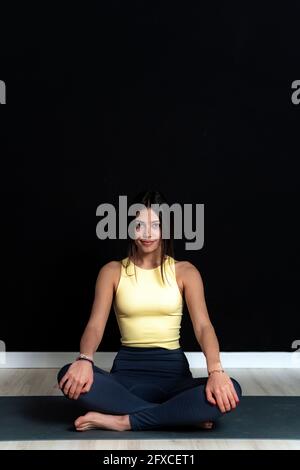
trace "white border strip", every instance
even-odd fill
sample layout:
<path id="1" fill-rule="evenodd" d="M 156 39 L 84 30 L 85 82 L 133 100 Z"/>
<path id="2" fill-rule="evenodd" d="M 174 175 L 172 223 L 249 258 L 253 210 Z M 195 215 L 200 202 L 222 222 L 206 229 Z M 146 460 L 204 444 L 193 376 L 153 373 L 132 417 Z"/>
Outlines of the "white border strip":
<path id="1" fill-rule="evenodd" d="M 221 352 L 221 361 L 224 368 L 300 368 L 300 352 L 295 352 Z M 73 362 L 79 353 L 77 352 L 0 352 L 0 368 L 60 368 L 65 364 Z M 110 369 L 117 352 L 97 352 L 94 357 L 96 365 L 105 369 Z M 206 362 L 203 352 L 184 352 L 188 360 L 190 368 L 206 368 Z"/>

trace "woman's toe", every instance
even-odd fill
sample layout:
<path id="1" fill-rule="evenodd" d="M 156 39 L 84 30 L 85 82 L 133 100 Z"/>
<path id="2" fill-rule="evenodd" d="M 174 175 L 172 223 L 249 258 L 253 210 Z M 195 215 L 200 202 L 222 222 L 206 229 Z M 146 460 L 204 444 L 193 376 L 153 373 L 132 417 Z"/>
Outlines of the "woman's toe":
<path id="1" fill-rule="evenodd" d="M 85 431 L 89 429 L 90 429 L 90 427 L 86 425 L 86 426 L 77 427 L 76 430 L 79 431 Z"/>
<path id="2" fill-rule="evenodd" d="M 212 428 L 213 424 L 213 422 L 211 421 L 206 422 L 204 424 L 205 428 L 210 429 Z"/>
<path id="3" fill-rule="evenodd" d="M 207 429 L 211 429 L 213 426 L 213 421 L 203 421 L 205 422 L 201 422 L 199 425 L 200 428 Z"/>
<path id="4" fill-rule="evenodd" d="M 83 416 L 78 417 L 75 421 L 74 424 L 76 427 L 80 427 L 84 425 L 85 419 L 85 417 Z"/>

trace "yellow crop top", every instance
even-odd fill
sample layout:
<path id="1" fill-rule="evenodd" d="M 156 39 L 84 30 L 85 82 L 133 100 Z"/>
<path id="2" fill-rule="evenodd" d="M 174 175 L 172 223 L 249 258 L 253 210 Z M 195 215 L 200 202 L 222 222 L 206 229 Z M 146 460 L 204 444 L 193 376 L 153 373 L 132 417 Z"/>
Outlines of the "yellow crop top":
<path id="1" fill-rule="evenodd" d="M 164 262 L 164 284 L 161 276 L 160 267 L 149 269 L 140 268 L 131 261 L 127 269 L 127 274 L 125 267 L 129 258 L 121 259 L 121 275 L 114 299 L 113 304 L 121 336 L 121 344 L 126 346 L 139 347 L 162 347 L 168 349 L 176 349 L 181 346 L 179 342 L 183 305 L 183 299 L 176 280 L 175 267 L 175 261 L 173 257 L 167 256 Z"/>

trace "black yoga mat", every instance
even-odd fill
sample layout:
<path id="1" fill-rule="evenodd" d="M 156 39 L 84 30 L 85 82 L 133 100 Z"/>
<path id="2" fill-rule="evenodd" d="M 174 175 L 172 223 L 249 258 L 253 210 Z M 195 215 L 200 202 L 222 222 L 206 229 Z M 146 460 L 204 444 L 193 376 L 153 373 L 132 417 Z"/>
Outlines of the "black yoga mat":
<path id="1" fill-rule="evenodd" d="M 0 440 L 4 441 L 15 440 L 59 440 L 82 439 L 215 439 L 300 439 L 300 397 L 290 396 L 243 396 L 237 408 L 224 415 L 215 423 L 215 427 L 210 430 L 197 429 L 188 427 L 176 429 L 172 428 L 160 430 L 136 431 L 126 431 L 122 432 L 98 429 L 81 432 L 75 429 L 73 423 L 78 416 L 87 413 L 76 402 L 59 396 L 19 396 L 17 397 L 0 397 Z"/>

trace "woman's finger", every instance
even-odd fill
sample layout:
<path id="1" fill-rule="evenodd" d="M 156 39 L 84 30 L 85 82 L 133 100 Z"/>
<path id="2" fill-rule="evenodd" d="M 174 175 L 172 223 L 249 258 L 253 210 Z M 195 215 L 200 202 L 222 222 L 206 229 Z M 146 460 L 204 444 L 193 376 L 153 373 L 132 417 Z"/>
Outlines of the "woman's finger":
<path id="1" fill-rule="evenodd" d="M 231 408 L 236 408 L 236 404 L 234 396 L 231 390 L 229 389 L 227 393 L 227 396 L 231 406 Z"/>
<path id="2" fill-rule="evenodd" d="M 206 392 L 207 400 L 211 403 L 215 405 L 216 405 L 216 401 L 213 396 L 211 391 L 208 387 L 206 390 Z"/>
<path id="3" fill-rule="evenodd" d="M 68 373 L 66 373 L 62 378 L 59 383 L 59 388 L 61 388 L 62 390 L 63 386 L 63 385 L 69 377 Z"/>
<path id="4" fill-rule="evenodd" d="M 222 393 L 222 400 L 226 411 L 230 411 L 231 409 L 230 403 L 228 399 L 227 392 L 225 389 Z"/>
<path id="5" fill-rule="evenodd" d="M 73 398 L 76 390 L 77 389 L 77 385 L 76 382 L 72 382 L 74 383 L 72 384 L 70 389 L 69 390 L 69 394 L 68 392 L 69 398 Z"/>
<path id="6" fill-rule="evenodd" d="M 64 395 L 65 393 L 67 396 L 72 385 L 72 380 L 69 376 L 63 388 Z"/>
<path id="7" fill-rule="evenodd" d="M 84 387 L 83 384 L 78 384 L 75 391 L 73 398 L 75 399 L 79 399 L 78 398 L 82 392 Z"/>
<path id="8" fill-rule="evenodd" d="M 233 395 L 236 402 L 237 403 L 240 401 L 236 391 L 233 384 L 231 384 L 231 390 Z"/>
<path id="9" fill-rule="evenodd" d="M 76 400 L 79 396 L 81 392 L 82 388 L 82 386 L 77 385 L 76 389 L 75 390 L 72 398 Z"/>
<path id="10" fill-rule="evenodd" d="M 222 397 L 221 392 L 217 391 L 215 393 L 214 391 L 215 398 L 216 396 L 217 403 L 221 411 L 222 412 L 224 413 L 226 411 L 223 401 Z"/>
<path id="11" fill-rule="evenodd" d="M 90 391 L 93 381 L 91 380 L 89 380 L 85 385 L 82 390 L 82 393 L 85 393 Z"/>

